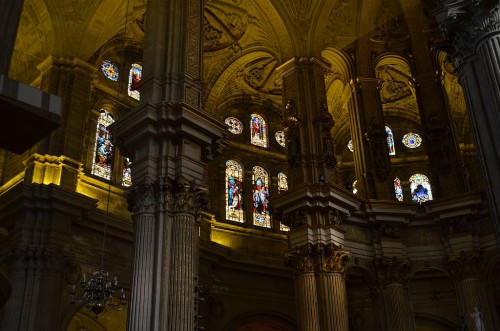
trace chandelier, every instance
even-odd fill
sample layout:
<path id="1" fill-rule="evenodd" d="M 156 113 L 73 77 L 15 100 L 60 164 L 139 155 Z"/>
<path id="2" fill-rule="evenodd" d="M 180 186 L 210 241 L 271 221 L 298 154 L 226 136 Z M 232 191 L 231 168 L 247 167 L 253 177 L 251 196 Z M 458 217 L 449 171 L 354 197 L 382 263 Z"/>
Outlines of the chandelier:
<path id="1" fill-rule="evenodd" d="M 93 273 L 90 279 L 86 279 L 85 273 L 81 282 L 81 289 L 78 294 L 76 290 L 76 285 L 73 285 L 71 293 L 71 303 L 84 303 L 84 307 L 90 312 L 94 313 L 97 319 L 99 314 L 106 310 L 112 309 L 117 310 L 122 310 L 126 304 L 125 298 L 126 298 L 123 288 L 121 290 L 119 297 L 119 301 L 115 302 L 113 295 L 117 288 L 118 282 L 116 276 L 113 281 L 108 281 L 109 273 L 104 271 L 102 267 Z"/>

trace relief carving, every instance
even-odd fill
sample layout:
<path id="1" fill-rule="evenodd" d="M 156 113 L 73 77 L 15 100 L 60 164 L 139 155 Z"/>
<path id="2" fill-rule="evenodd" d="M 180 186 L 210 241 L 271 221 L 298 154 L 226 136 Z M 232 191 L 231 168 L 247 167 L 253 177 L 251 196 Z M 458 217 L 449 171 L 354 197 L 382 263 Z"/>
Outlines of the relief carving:
<path id="1" fill-rule="evenodd" d="M 350 260 L 350 252 L 342 247 L 334 244 L 311 244 L 309 243 L 286 255 L 285 263 L 289 267 L 293 269 L 296 274 L 315 272 L 337 273 L 344 274 L 346 262 Z"/>

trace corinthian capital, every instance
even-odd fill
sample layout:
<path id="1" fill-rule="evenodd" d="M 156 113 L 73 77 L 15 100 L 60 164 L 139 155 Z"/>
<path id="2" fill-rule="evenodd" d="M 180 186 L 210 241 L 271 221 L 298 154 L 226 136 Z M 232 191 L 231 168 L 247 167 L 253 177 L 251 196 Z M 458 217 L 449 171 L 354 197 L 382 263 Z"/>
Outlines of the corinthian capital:
<path id="1" fill-rule="evenodd" d="M 172 189 L 169 202 L 168 203 L 170 212 L 183 212 L 197 214 L 202 211 L 207 211 L 210 207 L 209 195 L 208 187 L 199 184 L 194 181 L 189 181 L 181 178 L 177 178 L 172 183 Z"/>
<path id="2" fill-rule="evenodd" d="M 480 278 L 483 273 L 483 261 L 480 252 L 476 250 L 469 252 L 463 251 L 456 255 L 448 257 L 448 264 L 453 280 L 458 281 L 473 278 Z"/>
<path id="3" fill-rule="evenodd" d="M 375 261 L 378 277 L 379 283 L 382 285 L 397 284 L 401 284 L 403 285 L 408 283 L 410 276 L 411 266 L 409 261 L 399 259 L 395 257 L 391 258 L 382 258 Z"/>
<path id="4" fill-rule="evenodd" d="M 155 209 L 155 205 L 156 201 L 155 196 L 155 184 L 147 178 L 138 182 L 134 182 L 132 187 L 127 191 L 125 195 L 129 205 L 129 209 L 135 213 L 133 214 L 149 213 L 153 213 Z"/>
<path id="5" fill-rule="evenodd" d="M 292 268 L 297 273 L 318 272 L 339 273 L 343 274 L 345 270 L 345 263 L 350 259 L 350 252 L 342 247 L 334 244 L 324 245 L 326 244 L 307 244 L 300 247 L 286 256 L 286 262 L 287 266 Z"/>

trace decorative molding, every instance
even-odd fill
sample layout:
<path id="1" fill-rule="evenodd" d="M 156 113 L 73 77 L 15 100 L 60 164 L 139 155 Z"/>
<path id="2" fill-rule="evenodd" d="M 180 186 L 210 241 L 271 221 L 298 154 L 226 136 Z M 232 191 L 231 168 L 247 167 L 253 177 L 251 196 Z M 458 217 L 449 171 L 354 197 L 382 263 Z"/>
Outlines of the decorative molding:
<path id="1" fill-rule="evenodd" d="M 484 274 L 483 258 L 482 257 L 481 252 L 477 250 L 474 250 L 469 252 L 461 251 L 458 255 L 450 256 L 449 255 L 447 263 L 453 279 L 455 281 L 459 281 L 474 278 L 481 278 Z"/>
<path id="2" fill-rule="evenodd" d="M 295 251 L 288 254 L 287 253 L 285 262 L 287 266 L 293 269 L 296 274 L 318 272 L 335 273 L 344 274 L 346 262 L 350 260 L 350 251 L 346 250 L 343 246 L 332 244 L 313 244 L 309 243 L 300 247 Z"/>

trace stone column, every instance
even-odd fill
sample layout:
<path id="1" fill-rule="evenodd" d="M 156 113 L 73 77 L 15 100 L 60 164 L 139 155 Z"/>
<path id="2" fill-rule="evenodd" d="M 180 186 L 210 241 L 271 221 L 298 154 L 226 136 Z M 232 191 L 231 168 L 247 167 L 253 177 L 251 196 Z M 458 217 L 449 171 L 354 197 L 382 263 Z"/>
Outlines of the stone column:
<path id="1" fill-rule="evenodd" d="M 293 268 L 294 273 L 296 302 L 296 306 L 298 313 L 298 331 L 321 331 L 320 322 L 317 285 L 315 273 L 316 263 L 312 245 L 306 245 L 287 256 L 287 265 Z"/>
<path id="2" fill-rule="evenodd" d="M 123 155 L 131 159 L 132 178 L 131 205 L 136 201 L 147 206 L 147 211 L 134 210 L 135 240 L 132 287 L 127 330 L 132 331 L 153 330 L 167 330 L 192 331 L 195 327 L 195 294 L 198 259 L 198 233 L 196 223 L 197 206 L 208 203 L 208 199 L 204 194 L 206 190 L 201 188 L 206 164 L 220 153 L 219 142 L 222 138 L 226 128 L 203 111 L 201 102 L 204 84 L 202 80 L 202 44 L 203 0 L 148 0 L 143 60 L 143 78 L 141 82 L 141 101 L 138 109 L 128 113 L 113 125 L 118 146 Z M 141 183 L 145 183 L 147 189 L 133 188 Z"/>
<path id="3" fill-rule="evenodd" d="M 356 166 L 356 174 L 358 182 L 357 188 L 365 198 L 394 199 L 390 194 L 391 190 L 387 189 L 388 185 L 386 180 L 391 168 L 391 162 L 388 154 L 387 139 L 387 134 L 385 128 L 385 124 L 380 97 L 380 90 L 382 86 L 382 81 L 376 78 L 362 77 L 358 77 L 350 83 L 354 94 L 356 106 L 351 110 L 351 124 L 354 149 L 354 154 Z"/>
<path id="4" fill-rule="evenodd" d="M 408 262 L 400 260 L 396 258 L 383 258 L 376 261 L 376 265 L 378 273 L 378 280 L 384 296 L 387 326 L 389 331 L 415 331 L 415 326 L 412 305 L 407 286 L 410 274 L 410 266 Z"/>
<path id="5" fill-rule="evenodd" d="M 481 279 L 484 270 L 480 253 L 476 251 L 466 253 L 463 250 L 460 254 L 449 257 L 448 263 L 457 294 L 461 315 L 465 320 L 468 330 L 476 330 L 476 324 L 473 315 L 476 309 L 481 313 L 484 326 L 486 330 L 495 330 L 494 323 L 494 313 L 486 295 L 484 285 Z"/>
<path id="6" fill-rule="evenodd" d="M 320 254 L 319 266 L 320 270 L 319 278 L 321 281 L 323 290 L 321 292 L 321 307 L 323 307 L 323 330 L 344 331 L 349 331 L 349 325 L 347 301 L 347 296 L 345 278 L 345 271 L 344 266 L 349 257 L 349 252 L 345 250 L 341 247 L 333 244 L 322 246 Z"/>
<path id="7" fill-rule="evenodd" d="M 435 12 L 436 18 L 446 36 L 452 41 L 456 52 L 454 54 L 461 84 L 463 88 L 478 150 L 486 183 L 486 188 L 497 234 L 497 239 L 500 243 L 500 189 L 500 144 L 497 138 L 500 125 L 500 95 L 498 91 L 498 83 L 500 79 L 499 57 L 500 25 L 500 5 L 494 1 L 489 2 L 483 1 L 466 0 L 454 2 L 448 1 L 440 1 L 441 5 Z"/>
<path id="8" fill-rule="evenodd" d="M 17 32 L 22 11 L 24 0 L 14 1 L 10 1 L 2 0 L 1 5 L 2 9 L 0 12 L 0 48 L 2 51 L 0 58 L 0 75 L 8 75 L 12 56 L 17 35 Z"/>

